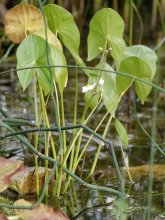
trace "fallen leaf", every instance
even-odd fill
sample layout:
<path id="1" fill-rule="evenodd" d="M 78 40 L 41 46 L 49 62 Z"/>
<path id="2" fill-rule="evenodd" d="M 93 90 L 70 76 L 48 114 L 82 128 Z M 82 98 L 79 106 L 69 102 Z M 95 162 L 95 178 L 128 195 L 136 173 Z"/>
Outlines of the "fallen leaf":
<path id="1" fill-rule="evenodd" d="M 152 166 L 148 165 L 144 165 L 136 166 L 129 167 L 129 171 L 134 181 L 138 180 L 140 178 L 144 178 L 149 175 L 150 171 L 153 171 L 154 177 L 153 175 L 154 180 L 159 181 L 165 180 L 165 164 L 156 164 Z M 103 178 L 108 176 L 112 177 L 116 177 L 116 172 L 114 168 L 110 167 L 108 168 L 102 169 L 98 171 L 95 173 L 95 177 L 98 179 Z M 127 175 L 127 169 L 126 171 L 125 167 L 121 167 L 121 170 L 124 175 Z"/>
<path id="2" fill-rule="evenodd" d="M 15 43 L 20 43 L 24 38 L 30 34 L 32 34 L 39 29 L 43 27 L 44 27 L 44 22 L 42 14 L 40 10 L 32 5 L 28 4 L 20 4 L 8 10 L 4 17 L 5 33 L 8 37 L 11 40 Z"/>
<path id="3" fill-rule="evenodd" d="M 153 172 L 154 176 L 154 180 L 161 181 L 161 180 L 165 180 L 165 164 L 154 164 L 153 166 L 149 165 L 144 165 L 132 167 L 129 168 L 130 173 L 134 179 L 141 177 L 143 177 L 148 176 L 151 171 Z"/>
<path id="4" fill-rule="evenodd" d="M 12 188 L 20 194 L 24 195 L 25 194 L 36 193 L 36 176 L 35 167 L 27 167 L 25 168 L 19 172 L 18 172 L 14 175 L 12 177 L 10 181 L 10 187 Z M 45 168 L 43 167 L 38 167 L 38 171 L 39 179 L 40 190 L 42 189 L 45 179 Z M 53 178 L 50 182 L 49 187 L 50 192 L 52 189 L 53 191 L 54 182 Z M 49 174 L 50 170 L 50 168 L 48 171 Z"/>
<path id="5" fill-rule="evenodd" d="M 1 214 L 0 215 L 0 220 L 8 220 L 8 219 L 5 215 Z"/>
<path id="6" fill-rule="evenodd" d="M 16 214 L 20 216 L 22 219 L 27 220 L 61 220 L 69 220 L 68 216 L 62 211 L 60 210 L 56 210 L 53 208 L 47 206 L 42 203 L 37 208 L 30 210 L 25 210 L 19 209 L 15 210 Z M 32 203 L 27 201 L 23 199 L 22 199 L 15 201 L 14 205 L 22 205 L 27 206 L 32 205 Z"/>
<path id="7" fill-rule="evenodd" d="M 13 175 L 19 171 L 24 167 L 23 162 L 24 161 L 14 160 L 6 159 L 2 157 L 0 157 L 0 187 L 1 185 L 0 190 L 0 192 L 2 192 L 7 189 L 8 185 L 10 184 L 10 180 Z"/>

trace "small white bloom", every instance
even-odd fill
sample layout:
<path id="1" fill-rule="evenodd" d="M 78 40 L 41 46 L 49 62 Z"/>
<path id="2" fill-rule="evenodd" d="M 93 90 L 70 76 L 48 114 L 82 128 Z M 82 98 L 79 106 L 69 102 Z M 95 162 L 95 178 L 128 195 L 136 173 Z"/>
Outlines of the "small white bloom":
<path id="1" fill-rule="evenodd" d="M 102 87 L 104 83 L 104 79 L 102 78 L 100 78 L 99 83 Z"/>
<path id="2" fill-rule="evenodd" d="M 95 87 L 96 83 L 95 83 L 91 85 L 90 84 L 86 84 L 88 85 L 82 87 L 82 93 L 86 93 L 91 90 Z"/>
<path id="3" fill-rule="evenodd" d="M 100 49 L 98 50 L 103 51 L 103 48 L 101 47 L 98 48 Z"/>

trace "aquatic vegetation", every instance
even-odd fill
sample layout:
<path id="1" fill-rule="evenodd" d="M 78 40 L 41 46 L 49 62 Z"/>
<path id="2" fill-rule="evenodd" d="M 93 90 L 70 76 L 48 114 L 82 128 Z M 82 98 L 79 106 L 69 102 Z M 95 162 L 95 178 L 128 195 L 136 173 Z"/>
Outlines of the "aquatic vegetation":
<path id="1" fill-rule="evenodd" d="M 126 129 L 116 115 L 117 110 L 121 100 L 131 86 L 143 105 L 154 86 L 164 92 L 164 89 L 158 87 L 152 82 L 156 72 L 156 68 L 157 56 L 153 50 L 143 45 L 136 45 L 127 47 L 123 36 L 125 24 L 122 18 L 117 12 L 110 8 L 105 8 L 96 12 L 92 18 L 89 25 L 89 32 L 87 40 L 87 62 L 82 59 L 79 53 L 80 39 L 80 34 L 77 26 L 71 13 L 57 4 L 48 4 L 44 7 L 39 0 L 40 9 L 28 4 L 21 4 L 8 11 L 5 17 L 5 33 L 13 42 L 19 44 L 16 52 L 17 62 L 17 75 L 24 92 L 29 88 L 33 91 L 34 99 L 34 106 L 35 122 L 30 124 L 34 127 L 23 131 L 21 127 L 26 121 L 16 121 L 11 125 L 11 120 L 6 118 L 0 122 L 0 126 L 5 127 L 10 133 L 1 137 L 1 139 L 11 136 L 15 136 L 27 147 L 35 154 L 36 193 L 39 198 L 35 206 L 39 205 L 48 193 L 48 185 L 52 177 L 56 178 L 53 193 L 58 198 L 62 193 L 66 193 L 73 179 L 92 189 L 115 193 L 119 196 L 123 196 L 123 179 L 114 149 L 113 144 L 105 138 L 112 122 L 114 121 L 116 131 L 120 139 L 121 144 L 128 145 L 128 137 Z M 84 155 L 93 137 L 99 139 L 99 144 L 88 177 L 91 178 L 94 174 L 102 147 L 105 143 L 111 150 L 111 154 L 118 177 L 120 181 L 120 190 L 116 190 L 111 188 L 87 183 L 75 174 L 78 166 L 82 159 L 85 164 Z M 74 106 L 74 117 L 71 125 L 66 125 L 65 105 L 64 101 L 65 91 L 69 83 L 69 70 L 75 71 L 75 101 L 70 100 L 70 104 Z M 78 95 L 78 85 L 83 83 L 79 81 L 78 71 L 80 68 L 87 78 L 86 86 L 83 86 L 81 92 L 84 93 L 84 109 L 80 120 L 77 115 Z M 106 110 L 105 114 L 101 120 L 97 122 L 97 126 L 94 130 L 88 127 L 88 123 L 100 105 L 101 102 Z M 42 191 L 40 185 L 39 164 L 39 160 L 45 161 L 45 183 Z M 39 143 L 39 132 L 44 132 L 44 152 L 40 152 Z M 48 103 L 53 102 L 53 106 L 54 120 L 50 120 L 48 112 Z M 66 49 L 69 51 L 74 61 L 75 66 L 67 64 L 66 53 Z M 31 143 L 24 134 L 36 131 L 34 143 Z M 82 147 L 84 131 L 88 132 L 90 136 L 84 147 Z M 107 121 L 102 135 L 97 132 L 102 125 L 106 118 Z M 72 137 L 68 142 L 66 130 L 73 130 Z M 97 64 L 95 67 L 88 67 L 87 63 L 95 60 Z M 52 131 L 58 132 L 58 136 L 54 138 Z M 127 166 L 128 177 L 132 180 Z M 53 167 L 50 172 L 49 167 Z"/>

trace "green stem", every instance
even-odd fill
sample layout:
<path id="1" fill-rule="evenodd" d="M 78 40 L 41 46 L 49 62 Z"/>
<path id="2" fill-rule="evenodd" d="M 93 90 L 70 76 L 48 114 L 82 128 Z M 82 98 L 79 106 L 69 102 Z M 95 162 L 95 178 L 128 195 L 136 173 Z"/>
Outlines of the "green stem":
<path id="1" fill-rule="evenodd" d="M 77 123 L 77 111 L 78 97 L 78 72 L 76 67 L 75 76 L 75 94 L 74 109 L 74 125 L 78 124 Z M 73 149 L 71 151 L 70 161 L 70 165 L 69 168 L 72 169 L 72 167 L 74 155 L 75 150 L 73 146 Z M 75 136 L 76 130 L 74 130 L 73 134 L 73 138 Z M 76 65 L 77 67 L 77 62 Z"/>
<path id="2" fill-rule="evenodd" d="M 133 4 L 133 8 L 136 13 L 137 16 L 139 21 L 140 26 L 140 30 L 138 44 L 141 44 L 142 39 L 144 30 L 143 24 L 143 20 L 140 14 L 138 9 L 134 3 Z"/>
<path id="3" fill-rule="evenodd" d="M 40 91 L 40 95 L 42 106 L 43 114 L 46 125 L 46 126 L 49 130 L 50 126 L 50 125 L 46 109 L 46 104 L 44 98 L 43 92 L 41 86 L 39 86 Z M 53 138 L 51 132 L 49 132 L 48 136 L 50 136 L 50 140 L 52 152 L 53 154 L 53 158 L 56 159 L 57 155 L 56 157 L 56 152 Z M 46 128 L 44 128 L 45 130 L 46 132 Z"/>
<path id="4" fill-rule="evenodd" d="M 8 48 L 6 52 L 3 56 L 3 57 L 0 58 L 0 64 L 7 58 L 11 51 L 15 46 L 17 44 L 13 43 L 8 47 Z"/>
<path id="5" fill-rule="evenodd" d="M 83 155 L 90 143 L 94 136 L 95 135 L 91 135 L 86 144 L 83 148 L 83 149 L 80 154 L 79 157 L 76 162 L 74 166 L 75 169 L 78 165 L 78 164 L 80 161 Z M 108 111 L 103 117 L 102 119 L 94 131 L 97 132 L 97 131 L 100 127 L 105 119 L 109 113 Z"/>
<path id="6" fill-rule="evenodd" d="M 148 192 L 148 204 L 147 208 L 148 206 L 147 213 L 147 220 L 149 220 L 151 219 L 152 209 L 152 198 L 153 182 L 154 173 L 153 170 L 154 160 L 156 151 L 154 143 L 155 142 L 157 129 L 156 127 L 157 123 L 156 124 L 157 120 L 157 91 L 155 91 L 154 94 L 154 102 L 153 106 L 152 123 L 152 134 L 151 134 L 153 142 L 151 142 L 150 155 L 150 165 L 151 169 L 149 173 L 149 177 Z"/>
<path id="7" fill-rule="evenodd" d="M 133 32 L 133 0 L 129 0 L 129 3 L 130 17 L 129 32 L 129 46 L 132 46 Z"/>
<path id="8" fill-rule="evenodd" d="M 71 163 L 72 161 L 70 169 L 71 170 L 74 172 L 74 164 L 77 160 L 81 145 L 83 131 L 82 129 L 79 136 L 78 143 L 76 144 L 76 148 L 74 158 L 70 158 L 72 159 Z"/>
<path id="9" fill-rule="evenodd" d="M 57 157 L 56 153 L 55 146 L 52 134 L 51 131 L 50 133 L 49 131 L 47 136 L 45 131 L 44 135 L 45 137 L 45 154 L 47 157 L 49 153 L 48 149 L 49 151 L 49 142 L 50 142 L 53 155 L 53 158 L 56 159 Z M 39 86 L 40 91 L 40 95 L 42 106 L 43 115 L 44 119 L 44 126 L 46 132 L 46 128 L 50 128 L 50 125 L 47 113 L 45 100 L 44 97 L 43 92 L 41 86 Z M 48 176 L 48 161 L 45 161 L 45 181 L 47 180 Z M 48 198 L 48 188 L 46 191 L 46 198 Z M 58 174 L 58 167 L 56 170 L 56 178 Z"/>
<path id="10" fill-rule="evenodd" d="M 152 201 L 153 183 L 154 173 L 153 169 L 155 157 L 156 151 L 156 144 L 155 146 L 157 131 L 157 109 L 158 91 L 156 90 L 154 90 L 153 99 L 152 116 L 152 122 L 151 139 L 150 156 L 150 165 L 151 169 L 149 173 L 148 182 L 149 180 L 148 186 L 147 203 L 147 220 L 150 220 L 152 216 Z M 159 73 L 159 71 L 157 74 L 158 74 L 155 80 L 158 84 L 160 80 Z M 161 50 L 162 49 L 158 50 L 158 57 L 160 57 Z M 160 60 L 159 58 L 158 62 L 159 68 L 160 66 Z M 158 1 L 157 2 L 158 4 Z"/>
<path id="11" fill-rule="evenodd" d="M 12 133 L 10 133 L 0 136 L 0 140 L 4 139 L 8 137 L 16 136 L 22 134 L 26 134 L 34 132 L 41 132 L 48 131 L 46 132 L 53 131 L 58 132 L 58 127 L 49 128 L 39 127 L 40 128 L 36 127 L 38 128 L 34 128 L 18 131 L 16 131 Z M 68 125 L 70 126 L 61 127 L 61 130 L 70 130 L 82 128 L 82 126 L 80 125 Z M 11 125 L 5 122 L 5 120 L 1 121 L 7 125 L 11 126 Z"/>
<path id="12" fill-rule="evenodd" d="M 74 109 L 74 125 L 78 124 L 77 123 L 77 111 L 78 97 L 78 71 L 76 67 L 75 76 L 75 94 Z M 77 62 L 76 65 L 77 67 Z"/>
<path id="13" fill-rule="evenodd" d="M 64 105 L 63 94 L 61 94 L 61 110 L 62 122 L 62 126 L 65 127 L 65 120 Z M 63 134 L 63 142 L 64 146 L 63 150 L 63 154 L 65 154 L 66 150 L 66 133 L 64 129 Z"/>
<path id="14" fill-rule="evenodd" d="M 123 157 L 125 167 L 129 178 L 131 182 L 132 185 L 134 182 L 130 173 L 129 168 L 126 162 L 124 153 L 122 145 L 120 143 L 120 148 L 122 153 L 122 157 Z"/>
<path id="15" fill-rule="evenodd" d="M 73 165 L 72 169 L 72 172 L 75 173 L 77 167 L 84 153 L 89 145 L 90 142 L 94 136 L 93 134 L 92 134 L 86 144 L 83 148 L 83 149 L 78 157 L 78 154 L 76 154 L 76 159 L 75 157 Z M 95 132 L 97 131 L 103 122 L 105 118 L 106 118 L 109 113 L 110 112 L 107 112 L 102 119 L 94 131 Z M 64 193 L 66 192 L 70 183 L 71 179 L 71 177 L 69 177 L 67 183 L 65 184 Z"/>
<path id="16" fill-rule="evenodd" d="M 70 156 L 70 162 L 69 169 L 72 170 L 74 161 L 75 161 L 79 152 L 80 147 L 82 138 L 83 130 L 84 129 L 81 129 L 78 140 L 78 143 L 76 145 L 76 152 L 75 149 L 75 142 L 74 145 L 72 148 Z M 83 123 L 85 119 L 87 113 L 88 107 L 88 105 L 85 105 L 85 106 L 82 116 L 80 120 L 80 123 Z M 74 131 L 73 133 L 73 137 L 70 143 L 71 146 L 77 134 L 75 129 Z"/>
<path id="17" fill-rule="evenodd" d="M 40 128 L 35 128 L 24 130 L 18 131 L 11 133 L 10 133 L 0 136 L 0 140 L 10 137 L 15 136 L 22 134 L 26 134 L 36 132 L 41 132 L 45 131 L 49 132 L 50 131 L 54 131 L 58 132 L 58 128 L 56 127 L 50 128 L 38 127 Z M 164 146 L 165 144 L 165 143 L 160 143 L 158 146 L 158 143 L 154 141 L 150 135 L 144 128 L 138 118 L 137 117 L 137 121 L 139 125 L 139 126 L 142 130 L 148 137 L 151 142 L 155 142 L 154 143 L 157 149 L 163 156 L 165 156 L 165 152 L 160 148 L 160 145 Z M 70 126 L 61 127 L 61 130 L 71 130 L 81 128 L 83 127 L 80 125 L 68 125 Z M 11 125 L 5 122 L 5 120 L 3 120 L 1 121 L 10 126 L 11 126 Z M 92 135 L 90 136 L 92 137 L 96 135 L 94 134 Z M 81 160 L 80 156 L 79 157 Z M 54 159 L 56 159 L 55 157 Z"/>
<path id="18" fill-rule="evenodd" d="M 61 110 L 62 122 L 62 126 L 65 127 L 65 120 L 64 105 L 63 94 L 61 94 Z M 63 154 L 61 156 L 61 160 L 63 160 L 64 155 L 67 149 L 66 142 L 66 132 L 64 129 L 62 133 L 63 133 L 63 145 L 64 143 Z M 64 166 L 66 167 L 67 165 L 65 162 Z M 66 178 L 66 174 L 65 177 L 63 178 Z"/>
<path id="19" fill-rule="evenodd" d="M 49 156 L 49 137 L 48 139 L 49 136 L 49 131 L 47 136 L 47 134 L 48 133 L 44 132 L 44 136 L 45 148 L 45 156 Z M 48 176 L 48 160 L 46 160 L 45 163 L 45 182 L 47 180 Z M 48 188 L 47 186 L 45 194 L 46 198 L 48 198 Z M 44 123 L 46 127 L 46 123 L 44 119 Z"/>
<path id="20" fill-rule="evenodd" d="M 161 8 L 159 0 L 157 0 L 157 5 L 160 17 L 161 24 L 162 26 L 163 34 L 165 37 L 165 24 L 164 19 Z"/>
<path id="21" fill-rule="evenodd" d="M 34 78 L 33 84 L 34 96 L 35 112 L 35 120 L 38 125 L 39 125 L 38 109 L 37 93 L 37 82 L 35 72 L 34 75 L 33 80 Z M 39 178 L 38 163 L 38 158 L 39 157 L 35 156 L 35 164 L 36 180 L 36 192 L 38 197 L 39 195 L 39 188 L 40 190 L 39 182 Z M 38 133 L 37 131 L 35 138 L 35 149 L 38 150 Z"/>
<path id="22" fill-rule="evenodd" d="M 165 152 L 163 151 L 159 145 L 152 137 L 144 127 L 138 117 L 137 112 L 135 98 L 134 101 L 134 110 L 136 115 L 136 119 L 140 128 L 143 132 L 149 139 L 152 144 L 153 142 L 155 146 L 160 153 L 164 156 L 165 156 Z"/>
<path id="23" fill-rule="evenodd" d="M 101 68 L 102 70 L 105 64 L 107 55 L 107 50 L 106 52 L 108 41 L 106 40 L 105 44 L 101 58 L 99 65 L 100 63 L 101 66 Z M 96 83 L 96 85 L 93 90 L 93 95 L 95 93 L 97 88 L 99 84 L 99 82 L 102 76 L 103 72 L 104 71 L 100 71 L 100 73 L 98 79 Z"/>
<path id="24" fill-rule="evenodd" d="M 165 89 L 161 87 L 156 84 L 149 81 L 133 75 L 134 74 L 129 74 L 119 71 L 110 70 L 98 68 L 93 67 L 81 66 L 76 66 L 76 67 L 73 65 L 46 65 L 42 66 L 27 67 L 23 68 L 15 69 L 4 71 L 3 70 L 0 74 L 0 76 L 14 71 L 19 71 L 28 69 L 49 68 L 47 67 L 52 68 L 68 68 L 72 69 L 76 68 L 79 69 L 90 70 L 101 71 L 109 73 L 113 73 L 117 75 L 119 75 L 132 79 L 136 80 L 152 87 L 155 88 L 160 91 L 164 93 L 165 93 Z M 58 118 L 57 115 L 56 118 Z"/>
<path id="25" fill-rule="evenodd" d="M 59 132 L 60 146 L 57 154 L 58 160 L 59 158 L 62 153 L 64 149 L 64 145 L 63 134 L 61 130 L 61 120 L 59 102 L 57 87 L 55 82 L 54 81 L 54 86 L 56 101 L 56 111 L 57 109 L 56 115 L 58 115 L 58 118 L 56 119 L 58 124 L 59 129 L 60 128 Z M 62 110 L 63 118 L 64 116 L 63 100 L 63 97 L 61 93 L 61 101 L 62 99 L 61 104 L 62 104 L 61 108 L 63 108 Z"/>
<path id="26" fill-rule="evenodd" d="M 41 2 L 41 0 L 38 0 L 42 15 L 43 16 L 44 24 L 46 44 L 46 52 L 45 50 L 46 54 L 47 64 L 50 76 L 51 90 L 51 97 L 54 105 L 55 115 L 55 120 L 58 128 L 59 134 L 60 146 L 60 150 L 64 149 L 63 148 L 63 137 L 61 129 L 61 126 L 59 122 L 59 113 L 58 115 L 59 111 L 59 106 L 56 102 L 54 94 L 54 85 L 55 87 L 53 75 L 50 65 L 49 53 L 49 49 L 47 33 L 47 24 L 45 15 L 43 10 L 43 6 Z M 56 96 L 58 102 L 58 97 L 56 94 Z M 55 89 L 56 91 L 56 86 Z"/>
<path id="27" fill-rule="evenodd" d="M 118 191 L 107 187 L 104 187 L 96 185 L 89 184 L 74 174 L 69 170 L 67 168 L 63 167 L 64 172 L 71 176 L 77 181 L 81 184 L 89 188 L 90 189 L 98 190 L 103 191 L 114 193 L 120 196 L 121 196 L 121 192 Z M 35 154 L 41 159 L 43 160 L 47 160 L 53 163 L 56 163 L 58 167 L 60 167 L 61 169 L 62 165 L 61 164 L 52 158 L 44 155 L 37 151 L 28 141 L 24 136 L 18 135 L 17 138 L 23 143 Z M 11 132 L 14 132 L 14 129 L 4 123 L 0 121 L 0 126 L 3 127 L 4 127 Z M 2 204 L 1 202 L 0 207 L 6 207 L 15 208 L 15 206 L 11 206 L 7 204 Z M 23 207 L 24 209 L 24 206 L 19 206 L 20 208 Z M 30 207 L 33 208 L 31 205 Z M 98 134 L 97 137 L 99 136 Z M 29 208 L 29 206 L 27 207 Z M 100 138 L 101 140 L 101 137 Z"/>
<path id="28" fill-rule="evenodd" d="M 57 197 L 59 197 L 61 189 L 62 177 L 62 173 L 64 165 L 66 162 L 72 150 L 75 145 L 75 143 L 77 139 L 80 135 L 82 131 L 82 127 L 81 129 L 78 129 L 80 130 L 76 133 L 74 138 L 64 155 L 61 165 L 61 170 L 60 168 L 58 179 L 57 178 L 55 186 L 55 190 L 54 192 Z M 97 107 L 99 105 L 96 105 L 96 106 L 91 112 L 88 116 L 86 120 L 85 120 L 83 124 L 85 125 L 88 121 L 91 116 Z M 85 107 L 83 115 L 81 120 L 83 120 L 84 116 L 85 117 L 87 109 L 89 108 L 87 107 Z"/>
<path id="29" fill-rule="evenodd" d="M 102 147 L 103 143 L 100 143 L 98 147 L 98 149 L 96 153 L 95 157 L 91 170 L 89 174 L 89 176 L 90 178 L 93 174 L 96 167 L 96 166 L 100 152 Z M 111 122 L 113 117 L 111 114 L 104 130 L 102 137 L 105 138 L 105 137 L 107 133 Z"/>

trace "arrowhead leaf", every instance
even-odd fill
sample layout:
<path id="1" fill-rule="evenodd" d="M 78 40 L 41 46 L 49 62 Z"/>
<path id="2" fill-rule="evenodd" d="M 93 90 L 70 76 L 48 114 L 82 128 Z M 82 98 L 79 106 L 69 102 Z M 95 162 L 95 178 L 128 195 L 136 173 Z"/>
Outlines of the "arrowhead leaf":
<path id="1" fill-rule="evenodd" d="M 98 56 L 101 52 L 99 49 L 100 47 L 104 49 L 107 43 L 108 48 L 112 48 L 111 53 L 112 56 L 118 65 L 119 64 L 125 48 L 125 43 L 123 39 L 124 25 L 124 23 L 122 19 L 119 14 L 112 9 L 108 8 L 104 8 L 106 9 L 102 9 L 97 12 L 96 13 L 91 20 L 90 25 L 90 31 L 88 37 L 88 59 L 89 61 L 93 59 Z"/>

